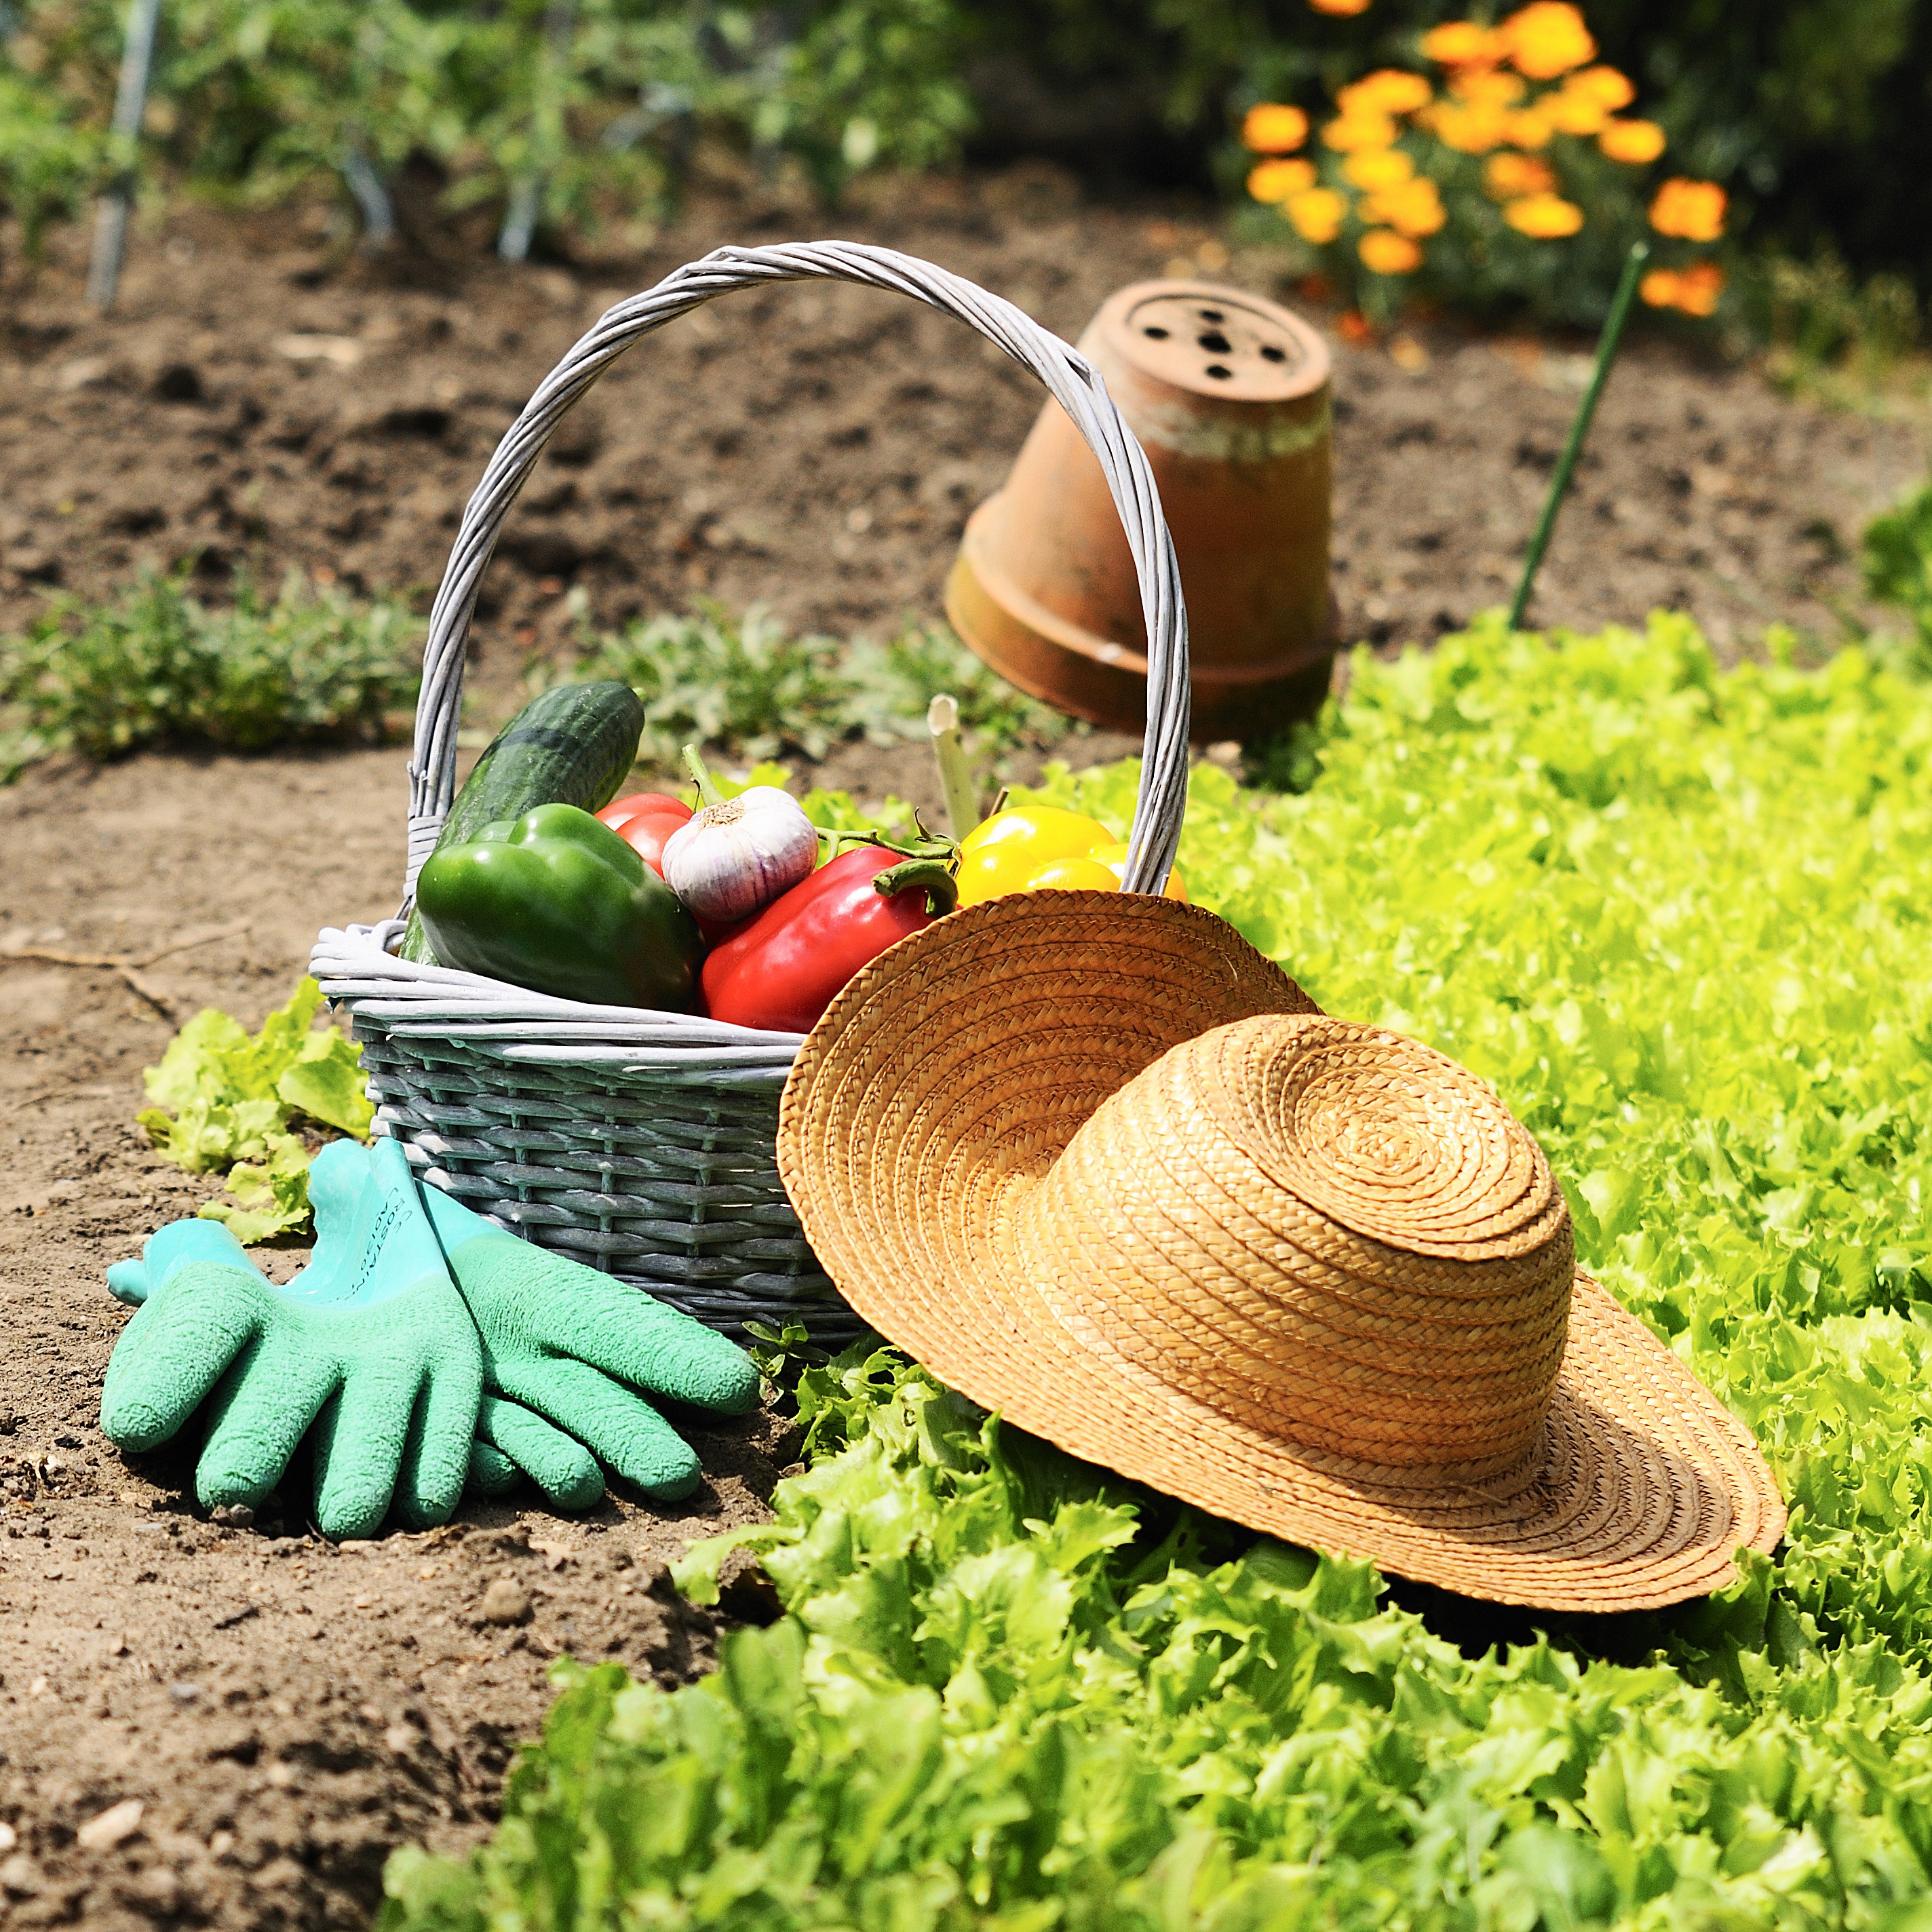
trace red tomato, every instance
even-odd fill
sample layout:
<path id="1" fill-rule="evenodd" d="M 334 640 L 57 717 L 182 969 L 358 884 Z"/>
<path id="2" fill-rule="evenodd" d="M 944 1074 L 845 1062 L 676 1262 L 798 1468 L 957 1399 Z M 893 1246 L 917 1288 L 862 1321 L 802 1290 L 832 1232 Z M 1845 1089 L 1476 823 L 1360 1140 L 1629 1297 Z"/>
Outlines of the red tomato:
<path id="1" fill-rule="evenodd" d="M 662 876 L 662 851 L 667 839 L 693 816 L 692 808 L 674 796 L 662 794 L 640 793 L 615 800 L 595 814 L 599 820 L 613 830 L 631 844 L 651 869 Z"/>

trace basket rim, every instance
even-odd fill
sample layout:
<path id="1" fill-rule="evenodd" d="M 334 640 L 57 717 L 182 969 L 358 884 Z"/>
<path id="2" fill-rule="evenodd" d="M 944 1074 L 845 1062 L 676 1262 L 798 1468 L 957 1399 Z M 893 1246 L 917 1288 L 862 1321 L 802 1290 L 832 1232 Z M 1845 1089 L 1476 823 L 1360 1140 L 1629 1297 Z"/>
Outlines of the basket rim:
<path id="1" fill-rule="evenodd" d="M 461 970 L 407 962 L 386 950 L 385 940 L 402 932 L 403 922 L 392 919 L 375 925 L 323 928 L 311 952 L 308 969 L 332 1005 L 406 1024 L 398 1030 L 427 1031 L 429 1022 L 475 1022 L 489 1026 L 500 1040 L 503 1026 L 562 1026 L 594 1030 L 596 1040 L 625 1044 L 612 1036 L 623 1034 L 636 1046 L 660 1045 L 738 1053 L 764 1048 L 790 1058 L 806 1037 L 801 1034 L 759 1030 L 663 1009 L 602 1005 L 573 1000 Z"/>

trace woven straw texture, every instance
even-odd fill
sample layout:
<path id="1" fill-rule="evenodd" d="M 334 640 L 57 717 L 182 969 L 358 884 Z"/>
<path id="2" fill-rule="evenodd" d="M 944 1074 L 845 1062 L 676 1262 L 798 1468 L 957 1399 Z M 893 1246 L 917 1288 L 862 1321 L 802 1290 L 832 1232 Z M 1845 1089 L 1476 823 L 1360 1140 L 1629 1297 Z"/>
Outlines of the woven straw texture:
<path id="1" fill-rule="evenodd" d="M 310 963 L 327 995 L 350 1010 L 377 1108 L 376 1130 L 400 1138 L 418 1173 L 511 1229 L 630 1280 L 721 1329 L 801 1321 L 816 1340 L 836 1346 L 861 1329 L 811 1253 L 778 1176 L 773 1144 L 779 1093 L 800 1039 L 682 1016 L 564 1001 L 478 976 L 404 962 L 387 952 L 402 929 L 397 921 L 323 932 Z M 718 250 L 608 311 L 547 377 L 500 445 L 467 508 L 432 611 L 416 723 L 404 910 L 453 799 L 465 643 L 484 571 L 515 500 L 558 424 L 615 358 L 646 334 L 724 293 L 788 280 L 842 280 L 905 295 L 958 317 L 1036 375 L 1078 425 L 1102 464 L 1139 573 L 1149 644 L 1148 727 L 1126 878 L 1134 891 L 1158 893 L 1171 870 L 1186 797 L 1189 705 L 1186 623 L 1173 548 L 1146 458 L 1086 360 L 1012 304 L 929 263 L 888 250 L 834 242 Z"/>
<path id="2" fill-rule="evenodd" d="M 1575 1265 L 1568 1214 L 1540 1150 L 1486 1084 L 1432 1050 L 1385 1030 L 1328 1018 L 1222 921 L 1193 908 L 1109 894 L 1055 893 L 985 903 L 914 937 L 850 984 L 807 1040 L 784 1092 L 779 1164 L 814 1248 L 854 1308 L 950 1384 L 1069 1450 L 1228 1518 L 1467 1594 L 1555 1610 L 1659 1607 L 1732 1581 L 1735 1549 L 1774 1547 L 1785 1510 L 1750 1436 L 1642 1326 Z"/>

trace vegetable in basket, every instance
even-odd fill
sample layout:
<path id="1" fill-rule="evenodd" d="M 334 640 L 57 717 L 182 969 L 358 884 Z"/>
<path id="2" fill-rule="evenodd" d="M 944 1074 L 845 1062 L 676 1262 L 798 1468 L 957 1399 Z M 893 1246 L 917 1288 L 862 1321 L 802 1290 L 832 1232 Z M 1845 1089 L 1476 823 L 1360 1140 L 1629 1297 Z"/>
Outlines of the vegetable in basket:
<path id="1" fill-rule="evenodd" d="M 722 798 L 694 746 L 686 746 L 683 756 L 706 802 L 703 808 L 668 837 L 663 848 L 662 874 L 688 910 L 708 928 L 734 926 L 750 917 L 809 875 L 817 862 L 820 836 L 796 800 L 776 786 L 752 786 L 728 801 Z"/>
<path id="2" fill-rule="evenodd" d="M 896 852 L 869 844 L 846 850 L 784 894 L 708 955 L 702 976 L 706 1009 L 712 1018 L 749 1027 L 803 1033 L 809 1030 L 848 980 L 900 939 L 931 924 L 953 909 L 956 889 L 946 865 L 935 858 L 907 859 Z"/>
<path id="3" fill-rule="evenodd" d="M 645 715 L 641 702 L 630 686 L 615 680 L 560 686 L 542 694 L 517 713 L 488 746 L 458 794 L 440 830 L 436 850 L 471 842 L 490 824 L 513 820 L 542 804 L 562 803 L 595 812 L 612 798 L 634 764 Z M 400 951 L 401 958 L 419 964 L 438 964 L 420 917 L 412 912 Z"/>
<path id="4" fill-rule="evenodd" d="M 702 947 L 696 927 L 671 890 L 623 838 L 588 812 L 566 804 L 548 804 L 507 824 L 487 826 L 471 842 L 439 849 L 425 865 L 417 883 L 418 908 L 437 958 L 445 964 L 563 998 L 602 1004 L 688 1010 L 692 1003 Z"/>
<path id="5" fill-rule="evenodd" d="M 976 827 L 959 844 L 958 903 L 968 906 L 1011 892 L 1047 889 L 1119 890 L 1123 884 L 1129 847 L 1097 820 L 1059 808 L 1024 806 L 998 813 Z M 1170 874 L 1164 896 L 1185 902 L 1187 895 L 1178 872 Z"/>
<path id="6" fill-rule="evenodd" d="M 594 814 L 635 849 L 653 872 L 663 877 L 662 849 L 670 836 L 694 817 L 692 808 L 674 796 L 659 793 L 639 793 L 614 800 Z"/>

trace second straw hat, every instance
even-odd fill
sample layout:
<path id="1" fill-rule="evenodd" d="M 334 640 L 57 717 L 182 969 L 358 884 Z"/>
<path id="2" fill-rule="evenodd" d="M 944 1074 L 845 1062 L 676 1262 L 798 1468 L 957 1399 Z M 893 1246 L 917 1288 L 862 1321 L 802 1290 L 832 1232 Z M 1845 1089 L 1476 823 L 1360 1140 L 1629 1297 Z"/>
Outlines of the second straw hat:
<path id="1" fill-rule="evenodd" d="M 1070 1451 L 1228 1519 L 1469 1594 L 1556 1610 L 1655 1608 L 1732 1581 L 1736 1550 L 1774 1548 L 1786 1513 L 1751 1436 L 1644 1327 L 1575 1266 L 1568 1210 L 1540 1148 L 1487 1084 L 1435 1051 L 1384 1030 L 1323 1016 L 1294 984 L 1213 914 L 1151 896 L 1061 891 L 1013 896 L 960 911 L 895 946 L 842 991 L 801 1050 L 784 1094 L 779 1167 L 814 1250 L 856 1310 L 950 1386 Z"/>

